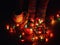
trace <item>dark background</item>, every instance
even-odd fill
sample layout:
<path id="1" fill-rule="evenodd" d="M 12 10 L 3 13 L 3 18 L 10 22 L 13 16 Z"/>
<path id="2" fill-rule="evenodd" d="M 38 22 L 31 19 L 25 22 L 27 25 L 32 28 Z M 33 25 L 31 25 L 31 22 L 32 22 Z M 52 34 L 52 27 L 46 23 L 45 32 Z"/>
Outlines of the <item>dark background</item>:
<path id="1" fill-rule="evenodd" d="M 9 36 L 5 30 L 5 28 L 4 28 L 6 23 L 9 22 L 11 22 L 9 21 L 13 19 L 11 19 L 12 13 L 13 12 L 19 10 L 20 10 L 20 5 L 19 0 L 0 0 L 0 45 L 17 45 L 17 40 L 14 36 L 12 37 Z M 47 14 L 46 17 L 48 17 L 48 16 L 56 13 L 56 12 L 60 10 L 60 1 L 58 0 L 50 0 L 48 6 L 46 14 Z M 47 45 L 60 45 L 60 22 L 59 22 L 54 26 L 54 31 L 55 35 L 54 39 Z M 27 0 L 23 1 L 25 2 L 22 8 L 23 11 L 27 11 L 28 8 L 27 4 L 28 6 L 28 1 Z"/>

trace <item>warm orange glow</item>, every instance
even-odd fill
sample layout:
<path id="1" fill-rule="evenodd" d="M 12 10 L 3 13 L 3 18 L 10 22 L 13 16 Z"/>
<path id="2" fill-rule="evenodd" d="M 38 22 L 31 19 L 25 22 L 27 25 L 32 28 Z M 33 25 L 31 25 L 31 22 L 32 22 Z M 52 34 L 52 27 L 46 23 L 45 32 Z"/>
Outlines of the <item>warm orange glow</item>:
<path id="1" fill-rule="evenodd" d="M 44 20 L 39 20 L 40 25 Z"/>
<path id="2" fill-rule="evenodd" d="M 55 20 L 53 19 L 52 18 L 51 24 L 54 25 L 55 24 Z"/>
<path id="3" fill-rule="evenodd" d="M 33 33 L 33 29 L 30 29 L 30 33 L 32 34 Z"/>
<path id="4" fill-rule="evenodd" d="M 24 31 L 22 34 L 23 35 L 25 35 Z"/>
<path id="5" fill-rule="evenodd" d="M 35 39 L 37 40 L 38 38 L 36 35 Z"/>
<path id="6" fill-rule="evenodd" d="M 57 16 L 58 19 L 60 17 L 58 13 Z"/>
<path id="7" fill-rule="evenodd" d="M 32 40 L 33 41 L 36 39 L 33 37 Z"/>
<path id="8" fill-rule="evenodd" d="M 54 16 L 51 16 L 50 18 L 52 26 L 53 25 L 54 25 L 56 21 L 54 20 Z"/>
<path id="9" fill-rule="evenodd" d="M 48 38 L 46 38 L 45 41 L 48 42 Z"/>
<path id="10" fill-rule="evenodd" d="M 38 33 L 41 34 L 43 32 L 39 31 Z"/>
<path id="11" fill-rule="evenodd" d="M 15 19 L 14 19 L 16 23 L 22 23 L 23 19 L 23 13 L 21 13 L 21 14 L 15 17 Z"/>
<path id="12" fill-rule="evenodd" d="M 29 28 L 26 28 L 25 32 L 28 34 L 32 34 L 33 32 L 33 30 Z"/>
<path id="13" fill-rule="evenodd" d="M 50 37 L 53 37 L 53 33 L 50 33 Z"/>
<path id="14" fill-rule="evenodd" d="M 19 26 L 19 24 L 16 24 L 16 26 Z"/>
<path id="15" fill-rule="evenodd" d="M 43 39 L 45 37 L 41 36 L 40 35 L 40 39 Z"/>
<path id="16" fill-rule="evenodd" d="M 9 25 L 6 25 L 6 29 L 9 30 Z"/>
<path id="17" fill-rule="evenodd" d="M 28 21 L 27 19 L 23 24 L 20 25 L 20 29 L 24 28 L 24 27 Z"/>

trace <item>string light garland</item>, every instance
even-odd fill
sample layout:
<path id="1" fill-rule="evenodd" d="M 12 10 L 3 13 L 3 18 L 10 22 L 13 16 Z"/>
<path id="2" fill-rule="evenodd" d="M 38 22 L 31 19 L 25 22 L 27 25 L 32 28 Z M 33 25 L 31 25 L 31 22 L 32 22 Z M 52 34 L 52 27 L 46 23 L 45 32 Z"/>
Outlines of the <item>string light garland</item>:
<path id="1" fill-rule="evenodd" d="M 38 17 L 34 19 L 33 18 L 30 18 L 28 20 L 23 20 L 23 22 L 22 23 L 16 23 L 16 24 L 10 27 L 10 25 L 6 25 L 6 28 L 8 31 L 9 32 L 13 34 L 14 33 L 18 34 L 19 39 L 21 42 L 25 42 L 27 40 L 28 41 L 34 42 L 40 40 L 42 42 L 42 40 L 45 40 L 45 42 L 48 42 L 50 38 L 52 38 L 54 35 L 51 29 L 49 29 L 49 27 L 46 26 L 45 21 L 43 18 L 39 18 Z M 19 19 L 22 18 L 23 16 L 22 17 L 18 18 L 19 21 L 18 21 L 19 22 L 20 20 Z M 52 23 L 54 23 L 52 22 Z M 22 20 L 22 19 L 21 20 Z M 21 27 L 22 27 L 22 28 Z"/>

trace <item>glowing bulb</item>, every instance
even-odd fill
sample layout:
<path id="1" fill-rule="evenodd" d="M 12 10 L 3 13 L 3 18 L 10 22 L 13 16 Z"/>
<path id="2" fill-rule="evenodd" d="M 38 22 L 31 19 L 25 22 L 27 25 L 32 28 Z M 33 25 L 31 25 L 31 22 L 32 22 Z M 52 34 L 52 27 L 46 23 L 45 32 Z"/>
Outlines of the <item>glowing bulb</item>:
<path id="1" fill-rule="evenodd" d="M 40 35 L 40 39 L 43 39 L 45 37 L 41 36 Z"/>
<path id="2" fill-rule="evenodd" d="M 53 33 L 52 34 L 51 32 L 50 37 L 53 37 Z"/>
<path id="3" fill-rule="evenodd" d="M 25 28 L 27 28 L 27 25 L 25 25 Z"/>
<path id="4" fill-rule="evenodd" d="M 24 42 L 26 40 L 22 39 L 21 42 Z"/>
<path id="5" fill-rule="evenodd" d="M 14 21 L 17 23 L 22 23 L 23 19 L 23 13 L 21 13 L 21 14 L 15 17 Z"/>
<path id="6" fill-rule="evenodd" d="M 30 30 L 31 34 L 33 31 L 32 27 Z"/>
<path id="7" fill-rule="evenodd" d="M 36 39 L 38 39 L 37 35 L 35 38 Z"/>
<path id="8" fill-rule="evenodd" d="M 32 28 L 30 29 L 31 28 L 26 28 L 25 32 L 28 34 L 32 34 L 33 32 Z"/>
<path id="9" fill-rule="evenodd" d="M 36 23 L 36 26 L 38 26 L 38 23 Z"/>
<path id="10" fill-rule="evenodd" d="M 18 36 L 21 38 L 22 36 L 23 35 Z"/>
<path id="11" fill-rule="evenodd" d="M 20 24 L 16 24 L 17 28 L 19 25 Z"/>
<path id="12" fill-rule="evenodd" d="M 43 21 L 44 20 L 39 20 L 40 25 Z"/>
<path id="13" fill-rule="evenodd" d="M 58 13 L 57 16 L 58 19 L 60 17 Z"/>
<path id="14" fill-rule="evenodd" d="M 46 38 L 45 41 L 48 42 L 48 38 Z"/>
<path id="15" fill-rule="evenodd" d="M 39 31 L 38 33 L 41 34 L 43 32 Z"/>
<path id="16" fill-rule="evenodd" d="M 51 23 L 53 26 L 55 24 L 55 20 L 52 20 Z"/>
<path id="17" fill-rule="evenodd" d="M 6 25 L 6 29 L 9 30 L 9 25 Z"/>
<path id="18" fill-rule="evenodd" d="M 25 35 L 24 31 L 22 34 L 23 35 Z"/>
<path id="19" fill-rule="evenodd" d="M 33 36 L 32 40 L 34 41 L 35 38 Z"/>

